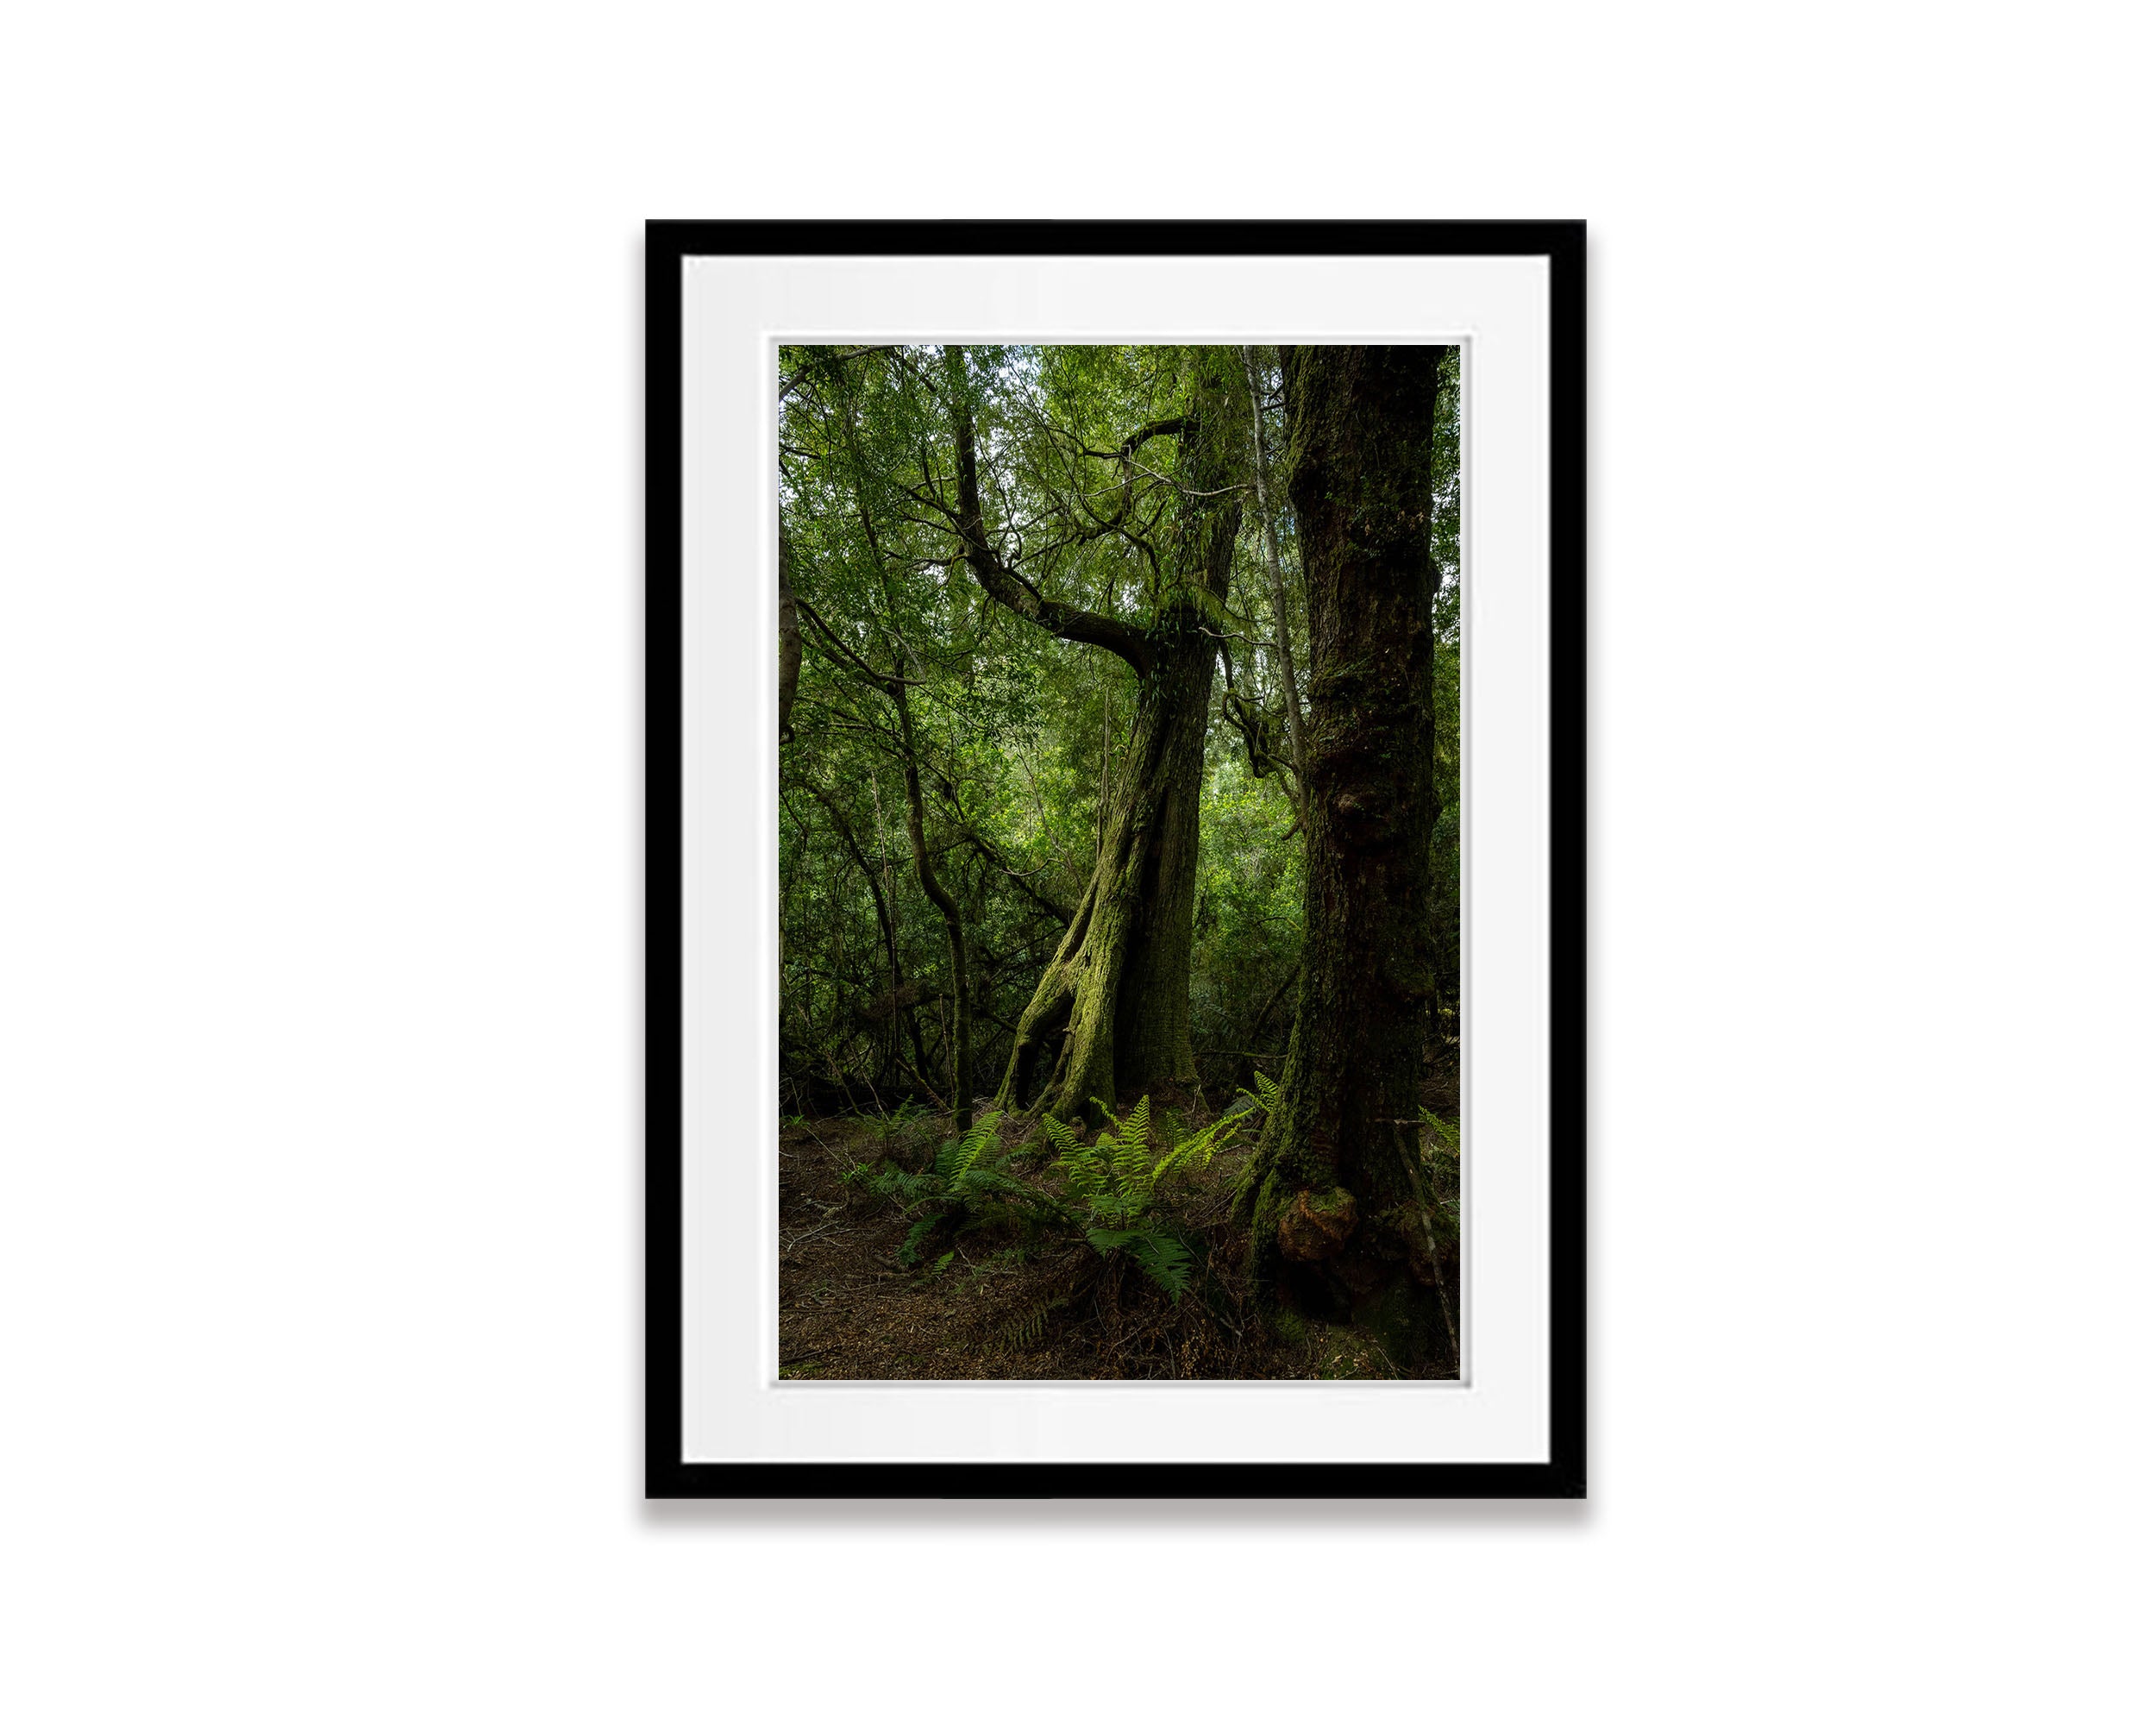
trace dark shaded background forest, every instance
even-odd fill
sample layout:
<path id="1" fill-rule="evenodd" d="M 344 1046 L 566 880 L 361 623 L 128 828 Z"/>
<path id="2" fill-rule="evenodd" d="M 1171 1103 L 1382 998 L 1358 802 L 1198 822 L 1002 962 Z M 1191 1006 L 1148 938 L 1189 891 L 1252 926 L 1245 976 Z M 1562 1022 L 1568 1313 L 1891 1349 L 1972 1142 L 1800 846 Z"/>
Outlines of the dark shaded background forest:
<path id="1" fill-rule="evenodd" d="M 782 1273 L 790 1368 L 805 1375 L 955 1375 L 954 1350 L 874 1345 L 873 1331 L 971 1337 L 957 1352 L 995 1375 L 1451 1371 L 1457 1364 L 1459 938 L 1459 377 L 1457 349 L 854 346 L 780 354 L 781 737 L 780 844 Z M 1392 847 L 1418 853 L 1346 898 L 1391 896 L 1411 924 L 1371 925 L 1344 1003 L 1306 974 L 1306 858 Z M 1373 1176 L 1351 1171 L 1357 1121 L 1352 1045 L 1318 1119 L 1291 1127 L 1282 1088 L 1298 1011 L 1348 1039 L 1392 1042 L 1390 1101 L 1370 1103 Z M 1356 559 L 1382 565 L 1413 617 L 1386 625 L 1415 649 L 1391 670 L 1416 680 L 1411 699 L 1366 687 L 1372 649 L 1332 638 L 1382 612 Z M 1305 800 L 1330 763 L 1395 755 L 1403 738 L 1415 769 Z M 1377 1238 L 1384 1205 L 1419 1218 L 1357 1273 L 1349 1239 Z M 1323 518 L 1348 585 L 1329 599 L 1305 554 Z M 878 1281 L 921 1309 L 875 1314 L 859 1276 L 872 1259 Z M 819 1312 L 853 1335 L 852 1346 L 796 1346 Z M 1319 1345 L 1307 1320 L 1377 1338 L 1377 1348 Z M 1419 1309 L 1437 1289 L 1444 1317 L 1403 1321 L 1385 1276 Z M 1332 1161 L 1295 1176 L 1294 1131 Z M 966 1319 L 954 1273 L 994 1299 Z M 1383 1135 L 1399 1126 L 1407 1175 L 1396 1177 Z M 1397 987 L 1382 976 L 1396 949 L 1416 972 Z M 1294 1095 L 1324 1091 L 1311 1055 Z"/>

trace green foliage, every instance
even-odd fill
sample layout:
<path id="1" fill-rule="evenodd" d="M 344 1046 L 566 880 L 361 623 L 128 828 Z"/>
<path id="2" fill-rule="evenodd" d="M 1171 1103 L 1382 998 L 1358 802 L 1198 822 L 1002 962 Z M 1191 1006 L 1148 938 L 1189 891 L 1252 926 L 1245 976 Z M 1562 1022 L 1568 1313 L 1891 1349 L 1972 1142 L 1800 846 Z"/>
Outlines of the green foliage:
<path id="1" fill-rule="evenodd" d="M 1050 1117 L 1041 1122 L 1062 1188 L 1060 1198 L 1026 1181 L 1012 1166 L 1021 1151 L 1002 1145 L 996 1132 L 1000 1115 L 987 1113 L 962 1135 L 945 1140 L 927 1168 L 910 1170 L 888 1161 L 857 1169 L 848 1178 L 892 1201 L 913 1220 L 898 1253 L 900 1264 L 915 1269 L 925 1259 L 931 1244 L 999 1224 L 1018 1225 L 1032 1233 L 1079 1236 L 1104 1258 L 1123 1253 L 1146 1276 L 1177 1301 L 1189 1286 L 1197 1264 L 1191 1245 L 1163 1199 L 1179 1176 L 1206 1167 L 1236 1137 L 1250 1109 L 1234 1110 L 1194 1132 L 1168 1132 L 1172 1141 L 1162 1148 L 1149 1096 L 1120 1116 L 1103 1108 L 1108 1125 L 1091 1144 L 1067 1123 Z M 956 1247 L 932 1264 L 928 1274 L 940 1273 L 950 1262 Z"/>
<path id="2" fill-rule="evenodd" d="M 800 685 L 780 774 L 780 1060 L 789 1113 L 889 1112 L 892 1138 L 906 1134 L 906 1102 L 950 1104 L 950 963 L 943 923 L 913 877 L 901 754 L 891 702 L 856 663 L 908 676 L 927 850 L 965 917 L 975 1013 L 974 1095 L 991 1092 L 1009 1057 L 1009 1037 L 1091 875 L 1101 806 L 1124 767 L 1138 694 L 1131 671 L 1112 656 L 1019 622 L 986 598 L 956 555 L 951 375 L 937 347 L 843 344 L 781 349 L 778 486 L 795 593 L 844 651 L 803 615 Z M 1115 453 L 1138 426 L 1185 412 L 1202 367 L 1226 375 L 1238 419 L 1230 481 L 1249 480 L 1248 405 L 1240 354 L 1182 346 L 1012 346 L 959 349 L 958 381 L 975 415 L 986 530 L 1043 596 L 1144 627 L 1156 621 L 1175 574 L 1183 451 L 1173 436 L 1152 439 L 1126 464 Z M 1242 737 L 1221 713 L 1218 678 L 1200 794 L 1198 869 L 1190 984 L 1192 1035 L 1209 1086 L 1285 1048 L 1302 919 L 1301 847 L 1284 770 L 1254 779 Z M 1458 354 L 1444 357 L 1432 477 L 1439 816 L 1432 841 L 1441 1013 L 1457 1009 L 1461 454 Z M 1225 643 L 1237 693 L 1284 751 L 1284 681 L 1273 643 L 1281 624 L 1307 674 L 1297 524 L 1285 495 L 1277 403 L 1259 415 L 1274 450 L 1274 518 L 1287 580 L 1286 618 L 1275 618 L 1255 492 L 1245 491 L 1226 599 L 1198 600 L 1194 615 Z M 1278 392 L 1275 355 L 1259 350 L 1260 395 Z"/>
<path id="3" fill-rule="evenodd" d="M 1085 1233 L 1089 1243 L 1106 1258 L 1119 1251 L 1126 1252 L 1144 1275 L 1177 1301 L 1188 1287 L 1195 1264 L 1191 1249 L 1169 1228 L 1148 1219 L 1125 1229 L 1088 1228 Z"/>
<path id="4" fill-rule="evenodd" d="M 1431 1222 L 1440 1251 L 1457 1258 L 1459 1236 L 1463 1142 L 1460 1126 L 1440 1117 L 1426 1107 L 1419 1109 L 1423 1130 L 1421 1147 L 1426 1175 L 1430 1180 L 1435 1206 Z"/>
<path id="5" fill-rule="evenodd" d="M 1310 693 L 1310 636 L 1297 520 L 1288 496 L 1277 355 L 1257 350 L 1253 403 L 1239 352 L 1179 346 L 891 346 L 856 343 L 780 349 L 777 489 L 803 640 L 799 692 L 780 766 L 779 900 L 781 1103 L 797 1125 L 841 1110 L 874 1123 L 834 1138 L 836 1156 L 872 1155 L 848 1180 L 889 1199 L 905 1215 L 901 1262 L 931 1276 L 965 1261 L 978 1281 L 999 1258 L 1055 1245 L 1082 1274 L 1018 1276 L 1009 1338 L 1029 1346 L 1106 1265 L 1133 1268 L 1170 1297 L 1216 1298 L 1223 1284 L 1200 1275 L 1192 1178 L 1282 1101 L 1275 1075 L 1294 1017 L 1304 915 L 1303 837 L 1296 830 L 1282 637 Z M 1086 1134 L 1050 1120 L 1031 1144 L 1006 1149 L 993 1115 L 938 1145 L 948 1108 L 996 1089 L 1015 1026 L 1089 884 L 1103 818 L 1130 763 L 1141 691 L 1130 666 L 1104 649 L 1057 638 L 991 601 L 970 575 L 957 535 L 956 408 L 973 415 L 985 536 L 1043 600 L 1082 608 L 1169 640 L 1201 630 L 1219 645 L 1200 787 L 1189 1001 L 1192 1038 L 1207 1092 L 1246 1081 L 1233 1113 L 1194 1132 L 1148 1099 Z M 1461 824 L 1462 467 L 1460 354 L 1443 354 L 1430 480 L 1435 785 L 1430 926 L 1438 957 L 1432 1029 L 1439 1052 L 1458 1033 Z M 1238 431 L 1214 484 L 1237 492 L 1241 519 L 1224 598 L 1182 586 L 1194 441 L 1165 434 L 1125 448 L 1134 430 L 1188 414 L 1202 378 L 1225 376 Z M 916 875 L 907 771 L 918 775 L 920 844 L 963 917 L 975 1063 L 953 1095 L 954 969 L 943 919 Z M 1438 1255 L 1457 1252 L 1462 1157 L 1457 1126 L 1426 1112 L 1420 1170 Z M 1271 452 L 1270 524 L 1256 499 L 1251 427 Z M 888 679 L 904 677 L 913 742 L 901 744 Z M 1268 524 L 1278 537 L 1285 590 L 1275 595 L 1264 549 Z"/>
<path id="6" fill-rule="evenodd" d="M 1024 1306 L 1017 1314 L 1005 1323 L 1000 1333 L 1000 1339 L 1021 1346 L 1028 1346 L 1038 1341 L 1044 1333 L 1047 1318 L 1055 1308 L 1056 1302 L 1049 1300 L 1037 1300 Z"/>
<path id="7" fill-rule="evenodd" d="M 908 1146 L 918 1143 L 927 1135 L 933 1117 L 926 1108 L 908 1098 L 892 1109 L 868 1117 L 865 1128 L 871 1141 L 876 1145 L 882 1157 L 904 1155 Z"/>
<path id="8" fill-rule="evenodd" d="M 1064 1179 L 1065 1190 L 1089 1244 L 1104 1256 L 1125 1252 L 1143 1273 L 1177 1301 L 1188 1287 L 1195 1265 L 1194 1255 L 1161 1205 L 1162 1190 L 1178 1173 L 1206 1167 L 1240 1128 L 1243 1113 L 1226 1113 L 1200 1131 L 1180 1138 L 1156 1158 L 1150 1097 L 1145 1097 L 1121 1118 L 1099 1102 L 1107 1124 L 1093 1144 L 1086 1144 L 1074 1129 L 1051 1117 L 1043 1124 L 1058 1154 L 1054 1166 Z"/>
<path id="9" fill-rule="evenodd" d="M 1056 1217 L 1060 1208 L 1011 1170 L 1011 1151 L 998 1140 L 995 1129 L 1000 1116 L 993 1112 L 980 1117 L 962 1136 L 943 1142 L 928 1169 L 911 1171 L 887 1162 L 867 1173 L 863 1182 L 877 1195 L 891 1199 L 915 1220 L 899 1251 L 899 1263 L 909 1268 L 918 1265 L 931 1239 L 955 1236 L 1002 1220 L 1038 1221 Z M 933 1267 L 938 1272 L 949 1263 L 948 1256 Z"/>
<path id="10" fill-rule="evenodd" d="M 887 1140 L 904 1137 L 916 1126 L 930 1118 L 930 1111 L 914 1098 L 901 1099 L 896 1107 L 885 1112 L 876 1120 L 875 1127 L 880 1136 Z"/>
<path id="11" fill-rule="evenodd" d="M 1457 1166 L 1461 1151 L 1462 1141 L 1460 1129 L 1457 1125 L 1441 1118 L 1426 1107 L 1419 1109 L 1422 1127 L 1428 1135 L 1425 1154 L 1448 1158 Z"/>
<path id="12" fill-rule="evenodd" d="M 962 1189 L 996 1140 L 994 1129 L 1000 1116 L 993 1112 L 976 1120 L 961 1138 L 947 1141 L 938 1151 L 935 1170 L 955 1190 Z"/>
<path id="13" fill-rule="evenodd" d="M 1269 1115 L 1277 1104 L 1280 1095 L 1279 1086 L 1261 1071 L 1253 1073 L 1256 1094 L 1246 1088 L 1238 1092 L 1254 1107 Z M 1424 1110 L 1426 1119 L 1429 1119 L 1428 1111 Z"/>
<path id="14" fill-rule="evenodd" d="M 1240 1128 L 1245 1110 L 1236 1110 L 1224 1114 L 1201 1131 L 1181 1138 L 1154 1168 L 1151 1178 L 1156 1190 L 1177 1172 L 1194 1168 L 1208 1168 L 1215 1155 L 1234 1138 Z"/>
<path id="15" fill-rule="evenodd" d="M 939 1209 L 918 1219 L 904 1239 L 898 1254 L 899 1264 L 910 1268 L 918 1264 L 924 1243 L 945 1219 L 945 1213 Z"/>
<path id="16" fill-rule="evenodd" d="M 1261 1071 L 1252 1072 L 1256 1092 L 1245 1088 L 1238 1091 L 1244 1104 L 1238 1113 L 1255 1113 L 1269 1118 L 1281 1100 L 1280 1086 Z M 1237 1214 L 1247 1220 L 1257 1195 L 1261 1171 L 1259 1158 L 1254 1156 L 1244 1167 L 1233 1188 L 1232 1201 Z"/>

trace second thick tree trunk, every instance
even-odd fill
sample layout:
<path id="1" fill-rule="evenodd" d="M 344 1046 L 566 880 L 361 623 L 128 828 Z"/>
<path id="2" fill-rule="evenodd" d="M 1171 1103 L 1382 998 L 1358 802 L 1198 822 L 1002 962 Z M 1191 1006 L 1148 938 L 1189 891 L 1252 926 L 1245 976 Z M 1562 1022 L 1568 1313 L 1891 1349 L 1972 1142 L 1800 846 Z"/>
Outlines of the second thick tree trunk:
<path id="1" fill-rule="evenodd" d="M 1418 1100 L 1426 1015 L 1435 982 L 1429 903 L 1434 800 L 1431 530 L 1432 433 L 1440 348 L 1333 347 L 1284 350 L 1290 420 L 1288 485 L 1299 524 L 1312 643 L 1305 808 L 1305 937 L 1296 1017 L 1278 1103 L 1267 1122 L 1254 1167 L 1252 1269 L 1281 1300 L 1312 1315 L 1357 1321 L 1372 1329 L 1396 1365 L 1440 1361 L 1450 1350 L 1438 1289 L 1432 1201 L 1419 1151 Z"/>

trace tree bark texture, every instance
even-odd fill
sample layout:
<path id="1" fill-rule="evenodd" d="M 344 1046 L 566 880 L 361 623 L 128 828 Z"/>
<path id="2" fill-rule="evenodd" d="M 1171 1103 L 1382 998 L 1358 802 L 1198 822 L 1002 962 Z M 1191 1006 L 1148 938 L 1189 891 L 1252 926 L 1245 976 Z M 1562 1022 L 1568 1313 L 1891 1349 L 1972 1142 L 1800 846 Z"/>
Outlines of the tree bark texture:
<path id="1" fill-rule="evenodd" d="M 1112 1107 L 1166 1084 L 1194 1084 L 1198 1075 L 1189 1033 L 1189 978 L 1199 840 L 1198 813 L 1221 608 L 1242 513 L 1227 455 L 1238 441 L 1233 398 L 1217 356 L 1195 378 L 1188 415 L 1146 430 L 1152 436 L 1169 426 L 1181 441 L 1176 480 L 1182 491 L 1172 554 L 1163 559 L 1163 588 L 1138 654 L 1122 654 L 1138 676 L 1132 737 L 1105 815 L 1096 867 L 1058 950 L 1020 1019 L 997 1105 L 1008 1110 L 1041 1107 L 1063 1119 L 1095 1118 L 1095 1101 Z"/>
<path id="2" fill-rule="evenodd" d="M 1278 1103 L 1268 1119 L 1251 1171 L 1252 1270 L 1278 1300 L 1304 1314 L 1368 1326 L 1399 1367 L 1444 1359 L 1447 1351 L 1430 1189 L 1420 1163 L 1418 1103 L 1426 1017 L 1435 985 L 1430 846 L 1435 814 L 1431 469 L 1439 348 L 1320 347 L 1283 350 L 1289 421 L 1287 486 L 1299 524 L 1311 641 L 1305 813 L 1305 936 L 1295 1019 Z"/>

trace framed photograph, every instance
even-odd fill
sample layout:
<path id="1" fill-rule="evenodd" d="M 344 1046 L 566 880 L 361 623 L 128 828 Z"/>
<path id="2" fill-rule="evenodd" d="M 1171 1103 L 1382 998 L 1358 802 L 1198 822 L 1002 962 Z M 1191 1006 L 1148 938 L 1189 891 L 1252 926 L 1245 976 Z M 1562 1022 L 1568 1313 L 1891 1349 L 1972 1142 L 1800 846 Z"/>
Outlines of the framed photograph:
<path id="1" fill-rule="evenodd" d="M 657 223 L 648 229 L 648 1494 L 652 1496 L 1578 1496 L 1585 1495 L 1585 229 L 1580 223 Z"/>

